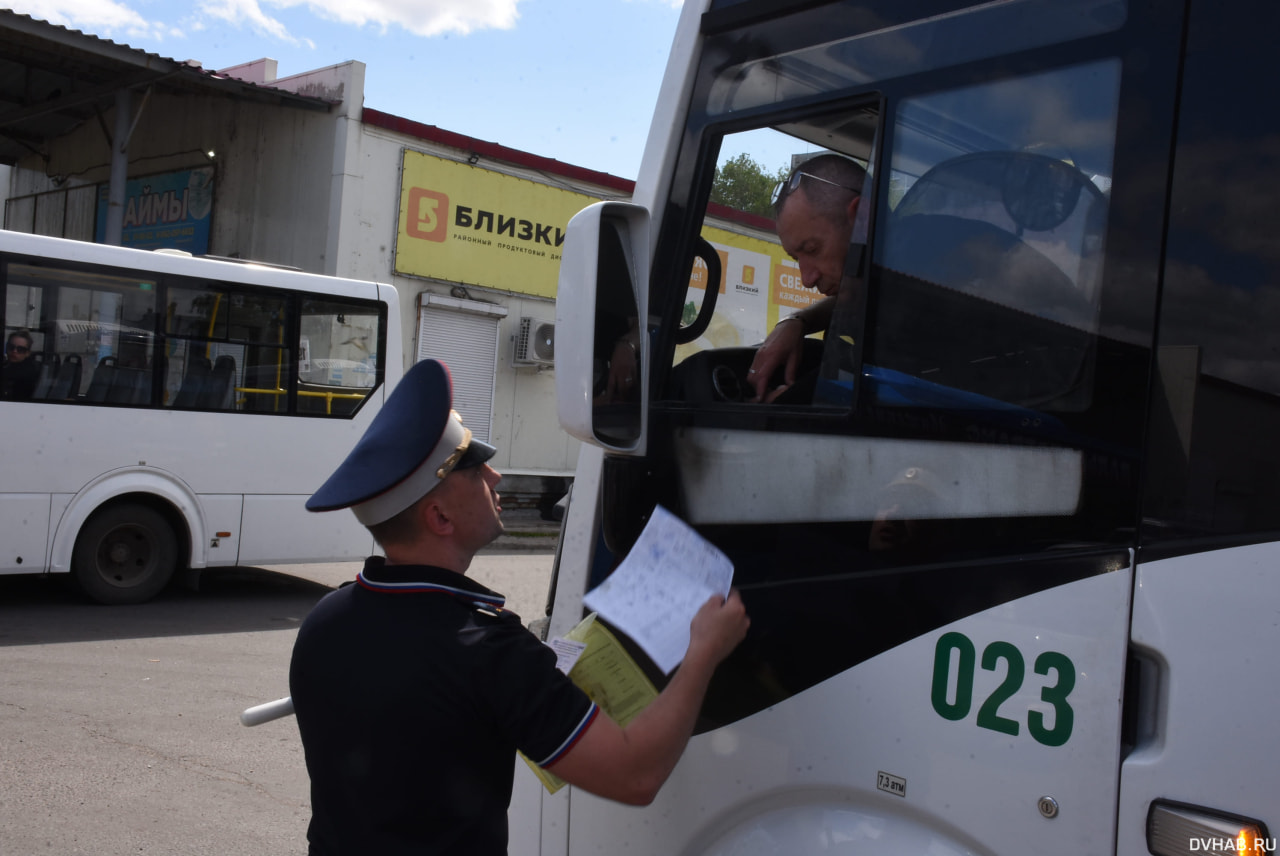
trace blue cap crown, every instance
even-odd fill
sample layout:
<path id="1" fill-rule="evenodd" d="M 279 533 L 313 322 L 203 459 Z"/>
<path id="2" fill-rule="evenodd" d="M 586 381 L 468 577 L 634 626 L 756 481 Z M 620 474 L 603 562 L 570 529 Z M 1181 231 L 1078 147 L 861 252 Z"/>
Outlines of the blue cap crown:
<path id="1" fill-rule="evenodd" d="M 437 360 L 424 360 L 414 365 L 391 392 L 381 410 L 344 461 L 306 503 L 308 511 L 326 511 L 351 507 L 362 524 L 371 525 L 383 522 L 413 504 L 443 480 L 453 469 L 475 466 L 489 459 L 496 450 L 490 445 L 474 439 L 452 407 L 452 381 L 447 367 Z"/>

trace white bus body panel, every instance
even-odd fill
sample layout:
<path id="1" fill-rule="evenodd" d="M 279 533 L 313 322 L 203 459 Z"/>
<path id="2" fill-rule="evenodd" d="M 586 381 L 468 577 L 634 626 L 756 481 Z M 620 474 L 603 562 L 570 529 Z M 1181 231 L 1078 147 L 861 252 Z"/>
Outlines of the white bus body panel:
<path id="1" fill-rule="evenodd" d="M 710 0 L 689 0 L 683 6 L 664 73 L 632 197 L 633 202 L 646 208 L 650 213 L 662 211 L 666 204 L 670 177 L 673 171 L 693 91 L 697 63 L 702 51 L 702 38 L 698 21 L 710 5 Z M 658 229 L 650 229 L 651 246 L 656 246 Z"/>
<path id="2" fill-rule="evenodd" d="M 0 573 L 28 573 L 41 570 L 46 564 L 50 499 L 47 495 L 31 494 L 0 494 L 0 543 L 3 553 L 0 557 Z"/>
<path id="3" fill-rule="evenodd" d="M 350 514 L 312 514 L 302 505 L 364 431 L 383 396 L 381 392 L 352 420 L 303 419 L 250 414 L 195 413 L 174 411 L 10 403 L 6 408 L 7 427 L 41 437 L 33 463 L 55 459 L 59 466 L 44 468 L 41 478 L 54 495 L 72 495 L 63 512 L 54 507 L 49 561 L 15 563 L 7 548 L 0 566 L 5 573 L 68 572 L 76 535 L 89 516 L 106 501 L 134 492 L 160 497 L 181 514 L 190 535 L 189 567 L 339 560 L 367 556 L 373 540 Z M 136 466 L 118 467 L 83 484 L 76 481 L 95 467 L 94 436 L 113 437 L 119 461 L 132 461 Z M 5 515 L 2 523 L 5 544 L 27 543 L 28 534 L 18 515 Z M 156 444 L 136 427 L 143 418 L 168 435 L 184 437 L 182 444 Z M 49 495 L 23 494 L 23 505 L 50 510 Z M 51 409 L 60 417 L 77 417 L 76 423 L 60 427 L 47 418 Z M 316 449 L 331 450 L 324 460 L 316 459 Z M 252 438 L 252 443 L 232 443 L 230 437 Z M 228 538 L 214 539 L 220 530 L 233 533 Z M 297 492 L 279 492 L 290 484 Z M 304 442 L 307 431 L 315 440 Z"/>
<path id="4" fill-rule="evenodd" d="M 240 562 L 241 550 L 241 534 L 243 525 L 244 497 L 238 494 L 206 495 L 198 496 L 206 518 L 208 536 L 205 542 L 205 567 L 234 566 Z"/>
<path id="5" fill-rule="evenodd" d="M 1032 853 L 1072 855 L 1110 852 L 1114 846 L 1119 736 L 1132 571 L 1126 568 L 1064 585 L 982 612 L 897 647 L 738 723 L 694 738 L 652 807 L 628 808 L 572 789 L 569 855 L 627 852 L 649 854 L 741 854 Z M 961 721 L 944 720 L 931 705 L 936 641 L 949 630 L 965 634 L 980 652 L 993 641 L 1009 642 L 1026 657 L 1026 674 L 1019 690 L 999 706 L 1000 714 L 1021 721 L 1017 736 L 976 727 L 974 714 L 1006 676 L 1002 670 L 975 670 L 972 711 Z M 1075 719 L 1071 738 L 1061 747 L 1044 746 L 1032 739 L 1026 727 L 1028 711 L 1040 711 L 1049 721 L 1054 714 L 1039 692 L 1054 680 L 1034 674 L 1033 659 L 1046 650 L 1064 653 L 1078 669 L 1070 699 Z M 881 772 L 904 782 L 902 795 L 877 788 Z M 1042 816 L 1039 798 L 1052 797 L 1061 809 L 1055 818 Z M 847 735 L 835 746 L 823 735 Z"/>
<path id="6" fill-rule="evenodd" d="M 362 560 L 374 551 L 374 541 L 368 531 L 349 510 L 319 514 L 307 511 L 303 505 L 310 494 L 298 496 L 282 495 L 245 496 L 245 519 L 253 521 L 253 525 L 246 527 L 240 550 L 240 564 L 262 564 Z"/>
<path id="7" fill-rule="evenodd" d="M 1153 730 L 1124 762 L 1121 772 L 1119 853 L 1131 856 L 1148 854 L 1144 833 L 1149 804 L 1156 797 L 1208 807 L 1274 823 L 1280 790 L 1280 764 L 1276 763 L 1275 737 L 1278 717 L 1272 697 L 1280 679 L 1280 603 L 1273 594 L 1280 567 L 1280 544 L 1274 543 L 1199 553 L 1140 565 L 1135 588 L 1132 628 L 1133 645 L 1160 665 Z M 1267 844 L 1269 851 L 1276 848 L 1274 837 Z"/>

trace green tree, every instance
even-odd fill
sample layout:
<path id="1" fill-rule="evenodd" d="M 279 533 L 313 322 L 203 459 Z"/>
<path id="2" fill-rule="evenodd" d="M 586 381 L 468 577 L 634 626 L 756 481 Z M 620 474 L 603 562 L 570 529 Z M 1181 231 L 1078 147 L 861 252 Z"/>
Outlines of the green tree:
<path id="1" fill-rule="evenodd" d="M 711 194 L 711 201 L 722 204 L 734 209 L 772 218 L 773 214 L 771 202 L 772 191 L 777 182 L 786 178 L 789 171 L 786 167 L 779 168 L 776 174 L 770 174 L 747 153 L 742 153 L 729 160 L 717 168 Z"/>

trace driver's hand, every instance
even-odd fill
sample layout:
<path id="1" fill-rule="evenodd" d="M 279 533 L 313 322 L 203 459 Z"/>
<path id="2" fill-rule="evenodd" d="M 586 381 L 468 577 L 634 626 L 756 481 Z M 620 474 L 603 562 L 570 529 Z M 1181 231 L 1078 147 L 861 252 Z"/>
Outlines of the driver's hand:
<path id="1" fill-rule="evenodd" d="M 771 401 L 795 382 L 803 351 L 804 324 L 799 322 L 789 322 L 785 319 L 777 324 L 756 353 L 747 375 L 747 383 L 755 392 L 752 402 Z M 784 365 L 783 385 L 771 390 L 767 386 L 779 365 Z"/>
<path id="2" fill-rule="evenodd" d="M 634 399 L 639 376 L 638 352 L 636 346 L 625 336 L 616 342 L 610 360 L 605 401 L 610 402 L 630 401 Z"/>

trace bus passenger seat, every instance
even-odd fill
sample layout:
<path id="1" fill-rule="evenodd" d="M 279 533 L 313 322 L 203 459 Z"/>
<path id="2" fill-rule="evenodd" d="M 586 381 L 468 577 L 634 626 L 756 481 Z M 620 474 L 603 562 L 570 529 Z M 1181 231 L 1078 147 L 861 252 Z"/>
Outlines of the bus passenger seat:
<path id="1" fill-rule="evenodd" d="M 210 379 L 211 368 L 209 359 L 201 355 L 188 355 L 188 363 L 181 386 L 173 402 L 173 408 L 192 408 L 200 406 L 201 398 Z"/>
<path id="2" fill-rule="evenodd" d="M 105 401 L 109 403 L 122 404 L 149 404 L 152 378 L 151 369 L 117 365 Z"/>
<path id="3" fill-rule="evenodd" d="M 108 356 L 100 359 L 94 373 L 87 391 L 86 398 L 89 402 L 99 403 L 105 401 L 112 385 L 116 369 L 116 357 Z"/>
<path id="4" fill-rule="evenodd" d="M 79 354 L 68 354 L 61 362 L 48 396 L 48 400 L 64 400 L 73 398 L 78 394 L 82 370 L 82 361 Z"/>
<path id="5" fill-rule="evenodd" d="M 229 355 L 222 355 L 217 358 L 199 404 L 201 408 L 224 410 L 232 409 L 234 404 L 233 395 L 234 390 L 235 358 Z"/>
<path id="6" fill-rule="evenodd" d="M 50 354 L 42 352 L 33 352 L 30 358 L 39 365 L 39 372 L 31 399 L 39 400 L 48 398 L 59 367 L 59 359 L 57 354 Z"/>

